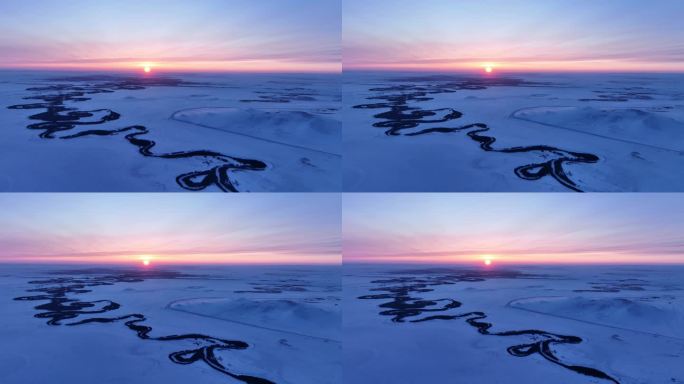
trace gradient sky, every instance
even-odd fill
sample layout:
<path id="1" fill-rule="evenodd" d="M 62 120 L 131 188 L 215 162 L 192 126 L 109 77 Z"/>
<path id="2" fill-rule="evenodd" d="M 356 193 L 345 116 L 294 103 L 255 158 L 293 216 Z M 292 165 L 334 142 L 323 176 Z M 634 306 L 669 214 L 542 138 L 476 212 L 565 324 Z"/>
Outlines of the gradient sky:
<path id="1" fill-rule="evenodd" d="M 494 68 L 513 71 L 684 71 L 684 29 L 681 24 L 684 13 L 684 0 L 452 0 L 343 0 L 343 48 L 345 69 L 445 70 L 479 69 L 486 63 L 493 63 Z"/>
<path id="2" fill-rule="evenodd" d="M 340 71 L 341 8 L 340 0 L 144 0 L 95 1 L 91 0 L 48 0 L 12 1 L 0 1 L 0 68 L 125 69 L 137 68 L 148 62 L 159 69 L 198 71 L 270 71 L 323 72 Z"/>
<path id="3" fill-rule="evenodd" d="M 216 263 L 339 264 L 341 260 L 340 251 L 340 205 L 339 194 L 251 194 L 226 196 L 222 194 L 37 194 L 0 194 L 0 262 L 14 262 L 139 263 L 144 258 L 150 258 L 153 263 L 182 263 L 187 264 Z"/>
<path id="4" fill-rule="evenodd" d="M 499 263 L 684 263 L 684 196 L 680 194 L 542 194 L 538 193 L 520 194 L 489 193 L 485 194 L 344 194 L 343 243 L 344 262 L 405 263 L 479 263 L 487 257 Z"/>

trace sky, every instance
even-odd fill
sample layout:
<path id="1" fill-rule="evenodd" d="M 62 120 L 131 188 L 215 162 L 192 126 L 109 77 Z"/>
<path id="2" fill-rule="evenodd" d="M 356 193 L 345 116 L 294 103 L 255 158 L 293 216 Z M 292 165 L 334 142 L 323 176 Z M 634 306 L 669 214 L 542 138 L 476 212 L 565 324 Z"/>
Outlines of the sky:
<path id="1" fill-rule="evenodd" d="M 223 194 L 18 194 L 0 194 L 0 262 L 25 263 L 140 263 L 146 259 L 153 264 L 341 264 L 340 215 L 339 194 L 244 194 L 227 196 Z"/>
<path id="2" fill-rule="evenodd" d="M 684 1 L 679 0 L 443 0 L 343 0 L 343 53 L 345 70 L 423 70 L 427 71 L 476 70 L 488 65 L 500 70 L 515 71 L 555 71 L 684 72 L 684 30 L 681 19 L 684 14 Z"/>
<path id="3" fill-rule="evenodd" d="M 459 193 L 455 194 L 346 194 L 343 198 L 343 245 L 344 263 L 481 263 L 490 258 L 492 264 L 567 263 L 682 264 L 684 259 L 684 196 L 680 194 L 621 193 L 617 194 L 545 194 L 541 193 L 513 194 L 498 193 L 476 194 Z"/>
<path id="4" fill-rule="evenodd" d="M 148 63 L 160 70 L 189 71 L 280 72 L 340 72 L 341 7 L 340 0 L 144 0 L 93 1 L 89 0 L 50 0 L 12 1 L 0 1 L 0 68 L 11 68 L 125 70 L 144 67 Z"/>

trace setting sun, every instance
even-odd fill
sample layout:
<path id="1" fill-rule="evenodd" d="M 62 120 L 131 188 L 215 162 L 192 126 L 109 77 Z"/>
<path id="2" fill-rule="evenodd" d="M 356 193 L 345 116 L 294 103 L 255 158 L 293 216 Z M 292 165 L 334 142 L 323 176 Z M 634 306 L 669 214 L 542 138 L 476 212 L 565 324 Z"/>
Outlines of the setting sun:
<path id="1" fill-rule="evenodd" d="M 489 62 L 483 62 L 485 63 L 480 63 L 479 66 L 487 73 L 492 73 L 496 65 L 495 63 Z"/>
<path id="2" fill-rule="evenodd" d="M 145 65 L 144 68 L 144 72 L 146 73 L 150 73 L 152 68 L 151 67 L 150 65 Z"/>
<path id="3" fill-rule="evenodd" d="M 492 255 L 487 254 L 485 255 L 481 255 L 481 258 L 484 265 L 488 266 L 492 264 L 493 259 Z"/>
<path id="4" fill-rule="evenodd" d="M 146 255 L 142 255 L 144 256 L 140 256 L 140 260 L 144 266 L 149 266 L 151 262 L 151 260 L 150 256 Z"/>

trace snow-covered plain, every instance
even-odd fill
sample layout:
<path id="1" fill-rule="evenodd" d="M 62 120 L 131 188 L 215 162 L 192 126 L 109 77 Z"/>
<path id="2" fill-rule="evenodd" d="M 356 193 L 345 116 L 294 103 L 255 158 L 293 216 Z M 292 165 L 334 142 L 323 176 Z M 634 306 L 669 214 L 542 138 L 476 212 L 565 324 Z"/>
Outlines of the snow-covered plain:
<path id="1" fill-rule="evenodd" d="M 340 76 L 323 74 L 112 74 L 66 72 L 0 71 L 0 121 L 3 127 L 0 138 L 0 191 L 182 191 L 186 190 L 225 191 L 341 191 L 341 161 Z"/>
<path id="2" fill-rule="evenodd" d="M 279 383 L 341 383 L 341 292 L 340 267 L 304 266 L 206 267 L 178 267 L 143 269 L 114 267 L 94 268 L 67 266 L 34 266 L 2 265 L 0 269 L 0 339 L 0 380 L 3 384 L 46 383 L 241 383 L 256 384 Z M 92 318 L 121 318 L 111 322 Z M 35 296 L 57 297 L 57 302 Z M 57 325 L 47 325 L 55 319 Z M 61 297 L 75 301 L 61 301 Z M 147 334 L 144 327 L 152 327 Z"/>
<path id="3" fill-rule="evenodd" d="M 511 267 L 493 266 L 488 268 L 420 265 L 407 266 L 345 264 L 343 280 L 344 381 L 355 384 L 376 383 L 522 383 L 527 382 L 653 384 L 684 383 L 684 333 L 684 268 L 669 266 L 529 266 Z"/>
<path id="4" fill-rule="evenodd" d="M 344 190 L 352 191 L 684 191 L 684 178 L 680 177 L 684 161 L 684 74 L 504 74 L 478 75 L 345 72 L 343 76 L 343 106 Z"/>

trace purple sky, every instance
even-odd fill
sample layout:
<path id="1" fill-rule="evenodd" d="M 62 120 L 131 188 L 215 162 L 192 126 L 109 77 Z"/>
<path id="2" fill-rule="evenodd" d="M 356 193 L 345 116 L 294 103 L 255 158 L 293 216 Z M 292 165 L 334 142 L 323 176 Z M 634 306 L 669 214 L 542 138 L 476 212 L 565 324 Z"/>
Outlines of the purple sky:
<path id="1" fill-rule="evenodd" d="M 296 263 L 331 264 L 340 263 L 340 207 L 339 194 L 251 194 L 227 196 L 219 194 L 55 194 L 0 194 L 0 262 L 25 262 L 134 263 L 146 258 L 162 263 Z"/>
<path id="2" fill-rule="evenodd" d="M 458 193 L 454 194 L 349 194 L 344 196 L 343 237 L 344 262 L 379 262 L 470 263 L 489 258 L 497 262 L 524 263 L 684 263 L 684 194 L 550 194 L 538 193 L 516 194 L 497 193 L 477 194 Z"/>
<path id="3" fill-rule="evenodd" d="M 0 1 L 0 67 L 23 68 L 131 69 L 149 63 L 159 69 L 206 71 L 340 71 L 341 29 L 340 0 L 204 0 L 198 1 L 176 0 L 128 0 L 106 1 L 76 0 L 32 0 L 28 1 Z"/>
<path id="4" fill-rule="evenodd" d="M 344 0 L 343 5 L 343 41 L 345 69 L 447 70 L 478 69 L 488 64 L 496 69 L 534 71 L 684 71 L 684 29 L 681 24 L 684 13 L 684 0 L 610 0 L 590 1 L 568 0 L 488 0 L 466 1 L 440 0 Z"/>

